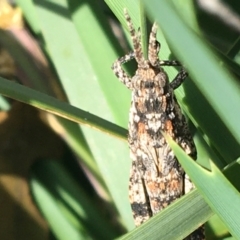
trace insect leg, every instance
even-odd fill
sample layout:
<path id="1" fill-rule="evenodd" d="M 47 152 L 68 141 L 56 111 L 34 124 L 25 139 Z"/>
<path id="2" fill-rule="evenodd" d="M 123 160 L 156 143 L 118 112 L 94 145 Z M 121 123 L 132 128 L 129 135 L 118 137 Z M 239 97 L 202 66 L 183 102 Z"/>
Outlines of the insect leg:
<path id="1" fill-rule="evenodd" d="M 180 62 L 175 60 L 161 60 L 158 62 L 159 66 L 182 66 Z"/>
<path id="2" fill-rule="evenodd" d="M 126 73 L 122 67 L 122 63 L 123 64 L 135 58 L 135 55 L 133 51 L 130 52 L 130 53 L 124 56 L 119 58 L 113 63 L 112 67 L 111 67 L 113 71 L 117 77 L 123 84 L 127 86 L 127 88 L 132 89 L 131 77 Z"/>
<path id="3" fill-rule="evenodd" d="M 174 89 L 176 89 L 181 85 L 188 75 L 188 74 L 185 69 L 182 68 L 177 75 L 170 84 L 170 86 Z"/>
<path id="4" fill-rule="evenodd" d="M 184 68 L 182 68 L 177 75 L 170 84 L 170 85 L 173 89 L 177 89 L 183 82 L 188 75 L 188 74 Z M 162 66 L 182 66 L 180 62 L 175 60 L 162 60 L 158 62 L 159 67 Z"/>

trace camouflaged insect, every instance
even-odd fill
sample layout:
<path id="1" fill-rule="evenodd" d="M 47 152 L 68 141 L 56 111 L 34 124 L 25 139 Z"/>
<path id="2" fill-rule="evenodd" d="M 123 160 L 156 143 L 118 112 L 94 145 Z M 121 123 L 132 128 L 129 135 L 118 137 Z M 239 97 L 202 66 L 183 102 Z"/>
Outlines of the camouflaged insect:
<path id="1" fill-rule="evenodd" d="M 182 69 L 171 83 L 169 83 L 168 77 L 161 66 L 181 66 L 179 62 L 175 61 L 161 61 L 158 57 L 160 46 L 156 39 L 157 29 L 157 24 L 154 23 L 150 34 L 148 52 L 148 60 L 144 59 L 140 38 L 140 33 L 136 33 L 130 17 L 125 9 L 124 13 L 128 25 L 133 43 L 134 50 L 125 56 L 120 58 L 114 62 L 112 68 L 115 74 L 120 80 L 124 84 L 132 91 L 132 100 L 130 112 L 129 129 L 129 138 L 130 154 L 132 161 L 132 167 L 130 172 L 129 191 L 129 197 L 132 209 L 135 225 L 138 226 L 160 211 L 194 187 L 182 168 L 169 145 L 162 134 L 164 132 L 173 138 L 184 150 L 187 154 L 196 160 L 196 149 L 185 119 L 177 102 L 173 92 L 183 81 L 187 75 L 186 71 Z M 138 65 L 135 75 L 131 77 L 123 70 L 121 65 L 135 58 Z M 204 239 L 204 235 L 203 228 L 201 227 L 185 239 Z"/>

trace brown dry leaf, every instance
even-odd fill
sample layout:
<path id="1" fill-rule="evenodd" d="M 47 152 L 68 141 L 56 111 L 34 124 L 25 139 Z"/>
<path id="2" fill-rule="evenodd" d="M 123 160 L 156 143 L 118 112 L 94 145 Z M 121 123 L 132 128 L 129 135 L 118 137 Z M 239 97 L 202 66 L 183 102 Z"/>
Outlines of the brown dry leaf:
<path id="1" fill-rule="evenodd" d="M 0 112 L 0 196 L 1 212 L 0 233 L 1 239 L 14 240 L 23 239 L 28 240 L 43 240 L 48 239 L 48 227 L 32 200 L 28 183 L 28 176 L 31 165 L 37 160 L 45 158 L 58 158 L 63 154 L 64 144 L 39 118 L 39 111 L 31 107 L 21 103 L 15 102 L 9 112 Z"/>
<path id="2" fill-rule="evenodd" d="M 13 59 L 10 55 L 5 49 L 1 48 L 0 49 L 0 75 L 7 78 L 11 79 L 12 77 L 16 75 L 16 71 L 15 64 Z"/>
<path id="3" fill-rule="evenodd" d="M 17 7 L 15 8 L 12 7 L 7 1 L 8 0 L 0 0 L 0 27 L 1 29 L 18 28 L 23 28 L 23 20 L 22 13 L 21 9 Z"/>

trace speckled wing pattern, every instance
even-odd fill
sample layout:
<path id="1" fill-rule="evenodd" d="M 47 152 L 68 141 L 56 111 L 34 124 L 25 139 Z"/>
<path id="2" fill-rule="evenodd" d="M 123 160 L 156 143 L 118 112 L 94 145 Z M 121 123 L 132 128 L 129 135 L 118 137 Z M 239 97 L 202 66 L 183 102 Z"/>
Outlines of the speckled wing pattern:
<path id="1" fill-rule="evenodd" d="M 181 66 L 179 62 L 175 61 L 160 61 L 158 57 L 160 46 L 156 39 L 157 29 L 157 24 L 154 23 L 151 31 L 149 40 L 148 59 L 144 59 L 140 38 L 140 33 L 136 33 L 130 17 L 125 9 L 125 16 L 133 43 L 133 51 L 115 61 L 112 67 L 115 74 L 132 92 L 132 98 L 129 121 L 129 138 L 130 156 L 132 160 L 132 167 L 130 171 L 129 192 L 129 197 L 132 209 L 135 225 L 138 226 L 163 209 L 194 187 L 182 168 L 169 145 L 162 134 L 164 132 L 173 138 L 184 150 L 189 155 L 196 160 L 196 149 L 185 119 L 178 104 L 173 92 L 183 81 L 187 75 L 186 71 L 182 69 L 170 84 L 168 77 L 161 66 Z M 135 75 L 131 78 L 122 68 L 122 64 L 131 60 L 135 59 L 138 65 Z M 204 229 L 201 227 L 185 239 L 204 239 Z"/>

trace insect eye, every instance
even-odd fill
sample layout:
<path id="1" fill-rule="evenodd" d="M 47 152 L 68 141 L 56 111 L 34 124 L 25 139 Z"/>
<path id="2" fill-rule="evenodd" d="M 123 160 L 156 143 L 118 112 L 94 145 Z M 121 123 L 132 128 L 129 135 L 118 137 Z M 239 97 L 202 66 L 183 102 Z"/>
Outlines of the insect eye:
<path id="1" fill-rule="evenodd" d="M 162 72 L 158 73 L 155 77 L 155 82 L 157 82 L 157 85 L 160 87 L 164 87 L 166 84 L 166 77 L 164 73 L 165 72 Z"/>

